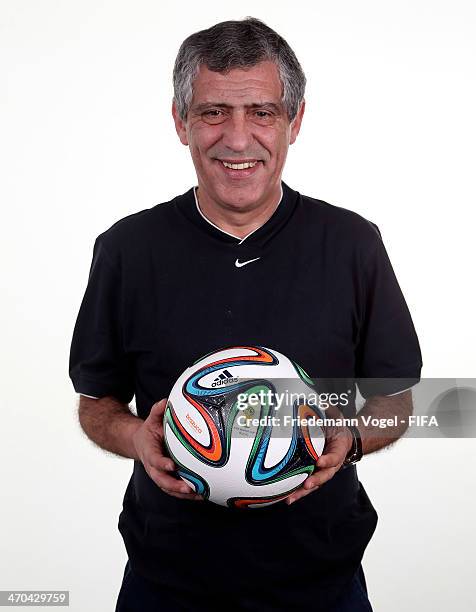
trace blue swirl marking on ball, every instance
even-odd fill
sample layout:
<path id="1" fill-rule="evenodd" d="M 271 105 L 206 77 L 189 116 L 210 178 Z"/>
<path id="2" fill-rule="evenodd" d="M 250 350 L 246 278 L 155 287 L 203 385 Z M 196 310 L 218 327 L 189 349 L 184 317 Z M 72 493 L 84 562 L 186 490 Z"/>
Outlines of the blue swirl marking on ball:
<path id="1" fill-rule="evenodd" d="M 191 483 L 194 487 L 196 493 L 204 496 L 205 497 L 209 497 L 209 489 L 208 485 L 203 478 L 187 469 L 177 469 L 177 474 Z"/>
<path id="2" fill-rule="evenodd" d="M 291 442 L 288 450 L 285 456 L 281 461 L 271 468 L 265 468 L 264 463 L 269 444 L 272 430 L 272 426 L 266 426 L 259 443 L 259 447 L 251 466 L 251 480 L 257 483 L 272 478 L 281 472 L 284 467 L 287 466 L 296 451 L 299 433 L 298 428 L 296 424 L 296 420 L 294 420 L 292 436 Z M 293 416 L 296 417 L 298 405 L 296 401 L 293 406 Z"/>

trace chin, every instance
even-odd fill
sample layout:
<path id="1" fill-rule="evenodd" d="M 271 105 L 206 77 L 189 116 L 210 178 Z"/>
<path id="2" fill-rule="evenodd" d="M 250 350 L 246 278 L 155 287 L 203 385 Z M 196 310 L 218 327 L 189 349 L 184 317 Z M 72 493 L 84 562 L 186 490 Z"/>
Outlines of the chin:
<path id="1" fill-rule="evenodd" d="M 230 205 L 238 207 L 243 207 L 253 204 L 263 196 L 264 187 L 251 186 L 238 186 L 235 188 L 228 187 L 224 189 L 217 189 L 217 195 L 221 201 Z"/>

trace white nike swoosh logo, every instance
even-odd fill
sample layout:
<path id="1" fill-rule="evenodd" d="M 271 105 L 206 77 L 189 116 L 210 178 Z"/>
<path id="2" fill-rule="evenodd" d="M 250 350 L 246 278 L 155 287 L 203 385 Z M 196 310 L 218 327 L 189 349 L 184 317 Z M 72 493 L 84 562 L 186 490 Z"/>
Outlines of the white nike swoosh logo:
<path id="1" fill-rule="evenodd" d="M 242 267 L 257 260 L 261 258 L 259 257 L 256 258 L 242 262 L 239 262 L 239 259 L 236 259 L 235 264 L 236 267 Z"/>

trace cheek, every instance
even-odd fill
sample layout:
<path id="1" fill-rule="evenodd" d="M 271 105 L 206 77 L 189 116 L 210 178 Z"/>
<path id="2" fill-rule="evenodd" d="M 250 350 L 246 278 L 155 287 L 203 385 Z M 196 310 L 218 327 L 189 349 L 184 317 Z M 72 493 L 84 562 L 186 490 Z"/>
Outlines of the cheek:
<path id="1" fill-rule="evenodd" d="M 287 148 L 289 143 L 289 134 L 280 131 L 278 132 L 264 132 L 260 135 L 259 140 L 262 146 L 265 147 L 271 156 L 271 162 L 285 158 Z"/>
<path id="2" fill-rule="evenodd" d="M 220 139 L 220 132 L 218 126 L 214 128 L 210 126 L 195 126 L 190 132 L 189 137 L 189 141 L 191 144 L 191 149 L 201 156 L 206 157 L 210 148 Z"/>
<path id="3" fill-rule="evenodd" d="M 208 161 L 206 153 L 206 148 L 202 142 L 198 142 L 195 140 L 190 148 L 191 155 L 196 166 L 203 167 Z"/>

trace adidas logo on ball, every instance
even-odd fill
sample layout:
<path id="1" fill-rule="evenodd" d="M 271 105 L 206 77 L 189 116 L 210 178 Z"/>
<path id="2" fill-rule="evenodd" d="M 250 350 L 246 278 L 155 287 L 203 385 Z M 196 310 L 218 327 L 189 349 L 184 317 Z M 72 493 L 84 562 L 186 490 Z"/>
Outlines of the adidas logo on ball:
<path id="1" fill-rule="evenodd" d="M 238 379 L 237 377 L 233 377 L 229 371 L 228 370 L 224 370 L 217 378 L 215 378 L 211 384 L 211 387 L 214 387 L 226 385 L 233 383 L 237 383 Z"/>

